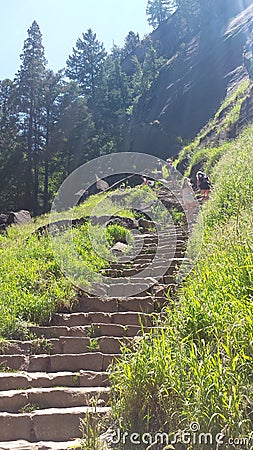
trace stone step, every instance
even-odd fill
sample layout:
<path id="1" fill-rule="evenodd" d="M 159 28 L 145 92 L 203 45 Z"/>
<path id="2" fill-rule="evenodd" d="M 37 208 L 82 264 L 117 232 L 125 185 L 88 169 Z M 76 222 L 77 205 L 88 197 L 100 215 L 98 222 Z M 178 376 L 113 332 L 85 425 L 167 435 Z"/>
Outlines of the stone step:
<path id="1" fill-rule="evenodd" d="M 150 289 L 148 290 L 152 290 L 154 286 L 160 285 L 162 283 L 169 285 L 174 285 L 175 283 L 174 276 L 173 278 L 172 273 L 174 273 L 175 268 L 170 268 L 166 271 L 165 275 L 160 278 L 159 276 L 159 281 L 154 279 L 154 282 L 151 284 L 150 282 Z M 137 280 L 141 281 L 141 278 Z"/>
<path id="2" fill-rule="evenodd" d="M 104 337 L 97 338 L 98 345 L 99 347 L 99 351 L 105 354 L 109 353 L 110 354 L 120 354 L 122 346 L 127 346 L 131 348 L 132 345 L 134 340 L 134 337 L 122 338 L 117 338 L 108 336 L 108 337 L 102 336 Z"/>
<path id="3" fill-rule="evenodd" d="M 107 372 L 81 371 L 75 372 L 58 372 L 54 373 L 30 372 L 0 372 L 0 390 L 4 391 L 9 390 L 35 388 L 43 388 L 41 387 L 49 388 L 59 386 L 70 387 L 104 387 L 109 385 L 108 374 Z"/>
<path id="4" fill-rule="evenodd" d="M 84 326 L 71 327 L 63 326 L 49 326 L 45 327 L 41 326 L 31 326 L 30 331 L 39 337 L 49 338 L 61 337 L 65 336 L 72 337 L 99 337 L 103 336 L 126 337 L 132 337 L 141 331 L 143 327 L 139 326 L 129 325 L 126 326 L 117 324 L 113 324 L 93 323 L 95 324 Z M 144 331 L 149 330 L 149 327 L 144 327 Z"/>
<path id="5" fill-rule="evenodd" d="M 94 339 L 96 339 L 96 347 L 95 348 L 103 353 L 119 353 L 120 346 L 122 345 L 124 340 L 127 340 L 131 338 L 99 337 L 101 338 L 80 337 L 76 338 L 67 336 L 63 337 L 46 340 L 45 341 L 47 344 L 47 348 L 51 350 L 46 353 L 51 354 L 78 354 L 86 352 L 93 351 L 94 347 Z M 9 341 L 7 347 L 6 345 L 4 355 L 35 355 L 39 353 L 32 350 L 36 347 L 36 340 L 32 341 Z M 46 352 L 41 351 L 41 355 Z M 117 348 L 117 351 L 114 350 Z"/>
<path id="6" fill-rule="evenodd" d="M 144 296 L 142 297 L 136 297 L 126 298 L 124 297 L 115 299 L 111 299 L 106 302 L 98 298 L 93 298 L 89 297 L 85 298 L 79 298 L 79 304 L 75 308 L 75 312 L 88 312 L 92 311 L 97 312 L 114 312 L 129 311 L 144 312 L 149 313 L 154 311 L 154 302 L 150 296 Z"/>
<path id="7" fill-rule="evenodd" d="M 82 436 L 80 429 L 80 419 L 83 418 L 84 420 L 87 414 L 94 416 L 100 416 L 103 414 L 107 414 L 111 411 L 109 407 L 75 407 L 73 408 L 64 408 L 58 409 L 56 408 L 44 409 L 23 414 L 4 413 L 0 413 L 0 441 L 26 440 L 32 442 L 44 441 L 63 442 L 75 438 L 81 438 Z"/>
<path id="8" fill-rule="evenodd" d="M 164 266 L 161 266 L 160 261 L 159 261 L 158 265 L 154 264 L 152 264 L 152 266 L 145 267 L 145 265 L 141 264 L 135 264 L 135 268 L 131 269 L 130 274 L 130 276 L 134 276 L 138 275 L 143 268 L 145 268 L 145 277 L 143 278 L 144 280 L 147 278 L 151 277 L 159 279 L 161 278 L 161 274 L 165 273 L 164 272 Z M 124 272 L 125 276 L 128 277 L 129 275 L 129 271 L 127 268 Z"/>
<path id="9" fill-rule="evenodd" d="M 96 404 L 100 406 L 106 406 L 109 400 L 109 396 L 110 388 L 106 387 L 94 387 L 90 388 L 84 387 L 77 387 L 73 388 L 65 387 L 57 387 L 53 388 L 32 388 L 25 390 L 9 390 L 0 392 L 0 412 L 19 413 L 31 412 L 35 410 L 54 408 L 60 408 L 86 406 L 93 406 L 95 400 L 96 398 Z"/>
<path id="10" fill-rule="evenodd" d="M 51 322 L 53 326 L 63 326 L 68 325 L 68 327 L 72 327 L 81 326 L 91 325 L 94 323 L 112 324 L 127 325 L 138 325 L 142 323 L 146 325 L 151 326 L 152 322 L 151 318 L 149 314 L 134 312 L 117 312 L 113 313 L 95 312 L 86 313 L 80 312 L 75 313 L 65 314 L 60 313 L 58 314 L 54 314 Z M 141 278 L 138 282 L 142 282 Z"/>
<path id="11" fill-rule="evenodd" d="M 111 278 L 110 284 L 107 289 L 107 293 L 112 297 L 136 297 L 136 294 L 142 294 L 143 297 L 149 288 L 149 286 L 145 281 L 141 283 L 127 283 L 127 281 L 125 278 L 119 279 L 121 278 L 117 279 L 114 279 L 114 280 L 113 284 Z"/>
<path id="12" fill-rule="evenodd" d="M 45 355 L 34 356 L 12 355 L 0 355 L 0 364 L 4 365 L 7 369 L 32 372 L 56 372 L 71 371 L 76 372 L 80 370 L 89 370 L 97 372 L 103 372 L 107 370 L 109 366 L 115 359 L 121 355 L 113 354 L 104 354 L 100 352 L 89 352 L 91 353 L 75 354 L 67 354 Z"/>

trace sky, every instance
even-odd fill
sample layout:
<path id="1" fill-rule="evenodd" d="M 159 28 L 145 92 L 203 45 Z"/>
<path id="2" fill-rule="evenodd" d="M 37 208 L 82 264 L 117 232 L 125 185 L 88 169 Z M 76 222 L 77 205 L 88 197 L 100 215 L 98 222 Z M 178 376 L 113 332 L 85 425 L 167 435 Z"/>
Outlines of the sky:
<path id="1" fill-rule="evenodd" d="M 7 78 L 13 79 L 20 66 L 20 54 L 23 48 L 24 41 L 27 37 L 27 31 L 34 19 L 38 22 L 43 38 L 43 43 L 45 50 L 45 55 L 48 61 L 48 68 L 56 71 L 64 67 L 67 59 L 76 43 L 77 39 L 89 28 L 96 33 L 99 41 L 104 43 L 105 48 L 109 52 L 113 45 L 113 41 L 117 45 L 122 46 L 125 38 L 129 31 L 139 32 L 141 38 L 147 33 L 152 31 L 147 22 L 146 11 L 147 0 L 0 0 L 1 11 L 0 20 L 0 80 Z"/>

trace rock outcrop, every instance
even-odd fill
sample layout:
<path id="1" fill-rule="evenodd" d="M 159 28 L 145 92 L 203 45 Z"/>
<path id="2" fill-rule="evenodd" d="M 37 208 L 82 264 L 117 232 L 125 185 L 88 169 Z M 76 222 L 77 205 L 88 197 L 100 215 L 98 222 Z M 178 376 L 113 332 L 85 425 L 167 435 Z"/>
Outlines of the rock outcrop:
<path id="1" fill-rule="evenodd" d="M 154 31 L 156 39 L 160 38 L 164 54 L 168 46 L 168 51 L 166 56 L 171 58 L 162 68 L 158 77 L 148 92 L 142 96 L 136 106 L 128 128 L 126 132 L 122 150 L 150 153 L 162 157 L 176 154 L 181 147 L 183 141 L 191 140 L 215 113 L 228 92 L 243 80 L 249 76 L 244 66 L 244 55 L 246 43 L 252 28 L 253 12 L 253 1 L 233 2 L 215 0 L 213 16 L 206 17 L 206 22 L 196 29 L 195 34 L 191 34 L 188 41 L 179 45 L 178 39 L 175 43 L 176 52 L 172 57 L 173 43 L 167 43 L 165 25 L 162 29 Z M 240 7 L 245 9 L 240 13 Z M 176 15 L 170 21 L 176 20 Z"/>

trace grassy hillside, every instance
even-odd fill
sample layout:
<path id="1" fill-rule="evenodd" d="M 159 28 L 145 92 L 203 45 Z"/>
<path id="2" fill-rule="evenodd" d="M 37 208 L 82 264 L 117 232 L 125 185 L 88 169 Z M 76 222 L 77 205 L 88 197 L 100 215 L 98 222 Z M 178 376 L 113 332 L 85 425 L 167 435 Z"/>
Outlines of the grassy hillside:
<path id="1" fill-rule="evenodd" d="M 184 147 L 181 151 L 176 164 L 184 163 L 186 166 L 186 176 L 189 176 L 193 167 L 201 161 L 205 166 L 205 170 L 209 172 L 210 169 L 217 161 L 227 149 L 227 145 L 226 141 L 229 136 L 235 134 L 238 120 L 239 120 L 241 108 L 243 102 L 250 91 L 250 88 L 252 84 L 249 80 L 243 80 L 238 86 L 224 101 L 215 115 L 201 131 L 192 142 Z M 223 145 L 215 145 L 221 141 L 225 141 Z"/>
<path id="2" fill-rule="evenodd" d="M 253 392 L 252 388 L 253 352 L 253 255 L 252 214 L 253 194 L 252 190 L 253 172 L 253 127 L 249 127 L 237 140 L 217 149 L 221 156 L 211 172 L 214 189 L 210 201 L 203 207 L 202 214 L 204 222 L 204 238 L 200 257 L 194 269 L 180 290 L 178 299 L 167 312 L 166 329 L 159 333 L 144 336 L 136 345 L 136 353 L 131 355 L 126 348 L 122 361 L 114 368 L 112 377 L 114 396 L 113 410 L 115 415 L 127 430 L 156 432 L 161 431 L 173 434 L 180 430 L 188 429 L 192 422 L 198 422 L 201 432 L 210 432 L 214 436 L 224 430 L 224 442 L 229 438 L 249 437 L 252 429 Z M 178 449 L 252 448 L 251 444 L 234 447 L 230 445 L 219 447 L 215 445 L 208 446 L 197 443 L 186 446 L 176 445 Z M 194 240 L 200 236 L 197 225 Z"/>
<path id="3" fill-rule="evenodd" d="M 29 338 L 28 325 L 32 323 L 43 324 L 47 322 L 54 311 L 70 310 L 77 300 L 77 290 L 72 284 L 70 279 L 66 278 L 59 268 L 54 256 L 49 236 L 43 234 L 40 238 L 33 232 L 39 227 L 49 222 L 49 216 L 42 216 L 31 224 L 22 226 L 13 226 L 8 229 L 8 236 L 0 235 L 0 262 L 1 266 L 0 279 L 0 338 L 8 338 L 25 339 Z M 100 216 L 105 214 L 110 215 L 116 214 L 121 216 L 134 217 L 133 212 L 126 207 L 122 210 L 109 199 L 106 194 L 98 194 L 91 197 L 79 206 L 73 209 L 59 214 L 59 219 L 66 218 L 78 218 L 89 215 L 96 204 L 96 215 Z M 73 229 L 72 234 L 77 251 L 83 261 L 82 272 L 87 269 L 88 274 L 90 266 L 95 273 L 109 265 L 106 258 L 99 256 L 94 250 L 88 232 L 88 224 Z M 111 246 L 118 240 L 122 239 L 128 231 L 124 228 L 116 224 L 107 227 L 106 239 Z M 147 187 L 132 189 L 128 199 L 129 205 L 136 200 L 138 204 L 152 190 Z M 107 244 L 103 238 L 103 232 L 102 227 L 96 226 L 89 231 L 95 233 L 101 243 L 101 249 L 105 257 L 109 250 Z M 66 231 L 61 234 L 61 248 L 62 256 L 69 251 L 66 241 Z"/>

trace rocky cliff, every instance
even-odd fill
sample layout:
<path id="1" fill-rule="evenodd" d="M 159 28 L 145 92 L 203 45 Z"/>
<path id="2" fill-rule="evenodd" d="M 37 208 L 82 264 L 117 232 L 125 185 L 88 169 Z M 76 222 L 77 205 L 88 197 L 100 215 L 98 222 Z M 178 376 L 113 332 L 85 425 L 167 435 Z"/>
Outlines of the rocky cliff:
<path id="1" fill-rule="evenodd" d="M 163 66 L 157 79 L 147 93 L 141 97 L 135 108 L 126 132 L 122 150 L 127 151 L 136 151 L 150 153 L 162 157 L 176 154 L 181 147 L 183 141 L 190 141 L 216 112 L 219 106 L 229 92 L 235 88 L 241 81 L 249 76 L 244 64 L 246 44 L 252 31 L 253 15 L 253 0 L 247 0 L 243 2 L 238 0 L 214 0 L 212 13 L 188 38 L 185 42 L 180 41 L 175 32 L 176 14 L 169 20 L 170 27 L 166 34 L 166 25 L 152 33 L 153 40 L 160 40 L 163 52 L 170 60 Z"/>

